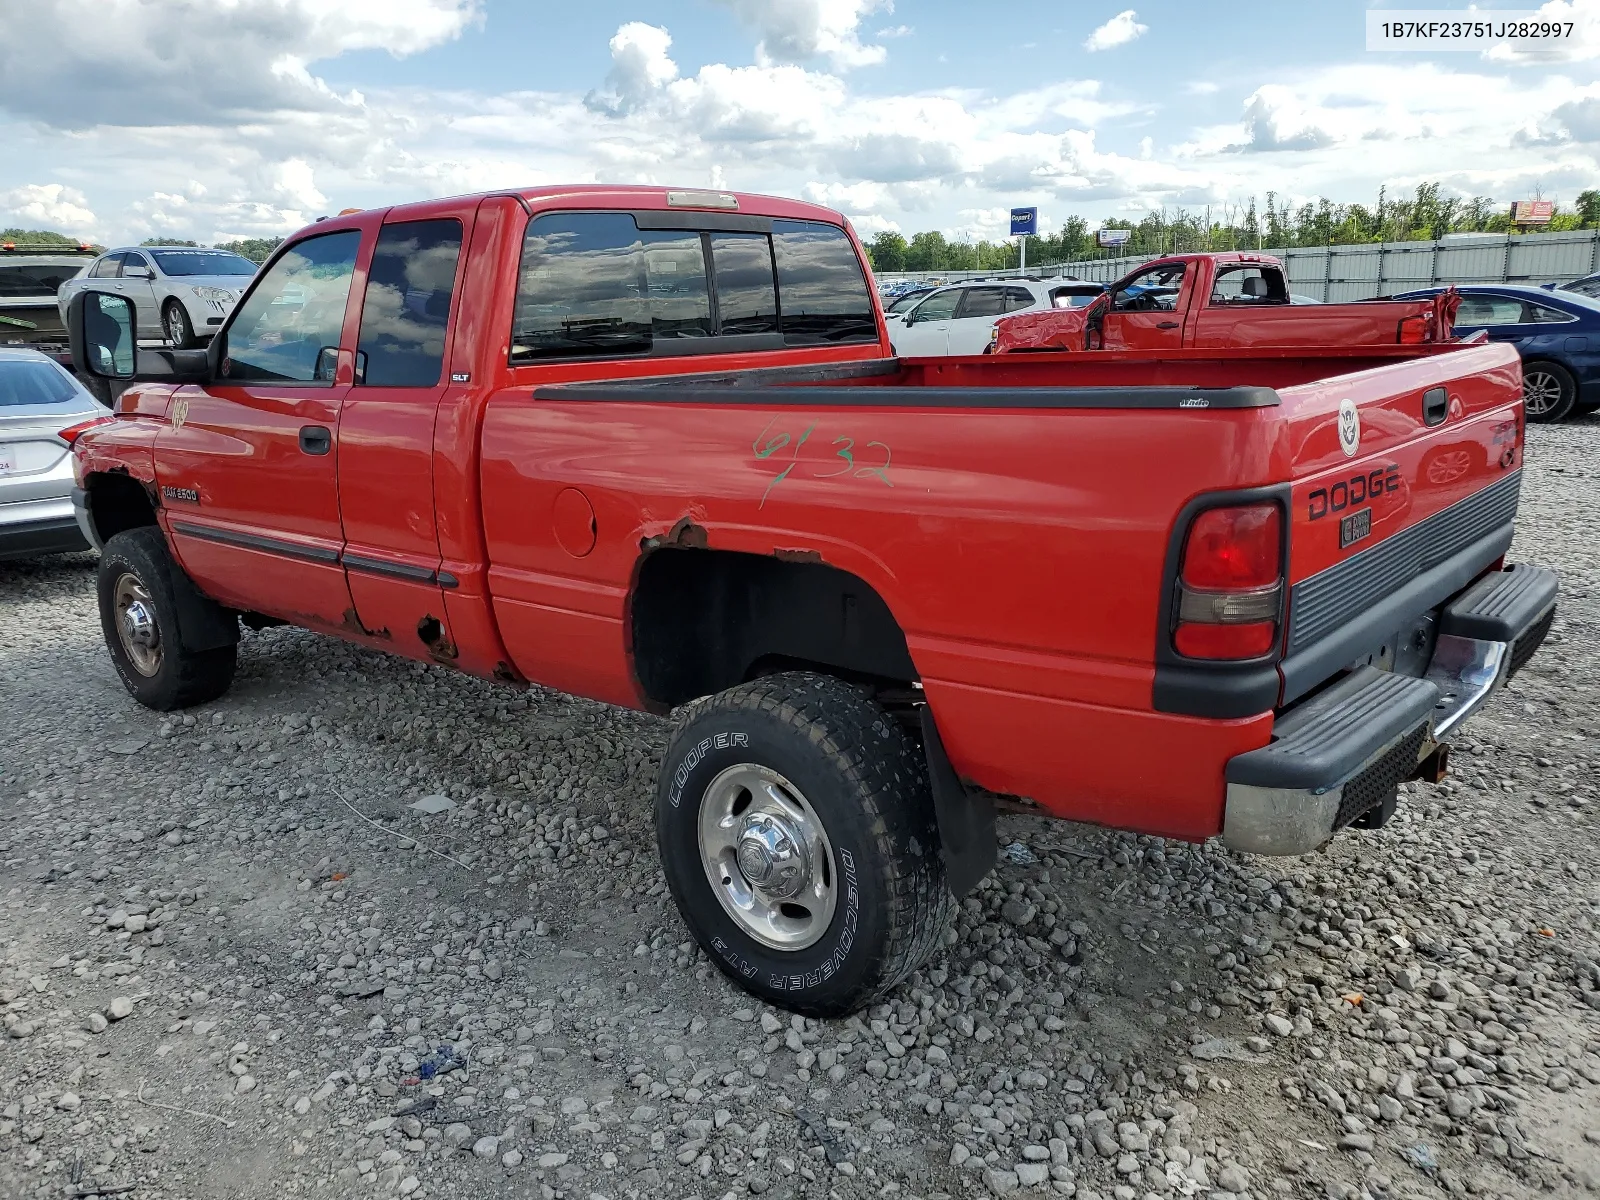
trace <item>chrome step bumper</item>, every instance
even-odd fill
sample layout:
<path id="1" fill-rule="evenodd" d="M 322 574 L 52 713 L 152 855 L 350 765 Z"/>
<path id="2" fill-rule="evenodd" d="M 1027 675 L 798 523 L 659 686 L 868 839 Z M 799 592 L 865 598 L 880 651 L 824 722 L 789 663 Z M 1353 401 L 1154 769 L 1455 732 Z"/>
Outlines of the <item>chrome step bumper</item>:
<path id="1" fill-rule="evenodd" d="M 1222 841 L 1232 849 L 1270 855 L 1295 855 L 1315 850 L 1336 832 L 1386 800 L 1457 726 L 1486 702 L 1496 689 L 1530 659 L 1543 641 L 1554 618 L 1560 579 L 1552 570 L 1519 566 L 1486 575 L 1439 610 L 1439 634 L 1429 666 L 1420 679 L 1361 666 L 1330 688 L 1278 715 L 1271 744 L 1229 760 Z"/>

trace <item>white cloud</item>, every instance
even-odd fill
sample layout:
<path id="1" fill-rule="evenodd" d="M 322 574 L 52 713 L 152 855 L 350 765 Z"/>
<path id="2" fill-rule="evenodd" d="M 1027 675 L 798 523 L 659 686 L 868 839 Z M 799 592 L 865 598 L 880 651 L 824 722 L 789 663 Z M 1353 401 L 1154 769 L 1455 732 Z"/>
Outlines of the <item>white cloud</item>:
<path id="1" fill-rule="evenodd" d="M 103 125 L 225 125 L 281 110 L 328 111 L 360 104 L 359 95 L 339 96 L 309 71 L 310 64 L 351 51 L 384 50 L 396 56 L 412 54 L 455 37 L 480 18 L 478 0 L 231 0 L 178 4 L 145 3 L 140 0 L 36 0 L 29 7 L 29 27 L 69 33 L 0 37 L 0 109 L 57 128 L 80 129 Z"/>
<path id="2" fill-rule="evenodd" d="M 1129 43 L 1148 31 L 1148 26 L 1138 22 L 1135 10 L 1122 11 L 1095 29 L 1083 44 L 1085 51 L 1096 52 L 1110 49 Z"/>
<path id="3" fill-rule="evenodd" d="M 882 62 L 887 54 L 882 46 L 862 44 L 857 33 L 862 19 L 877 10 L 892 11 L 892 0 L 720 0 L 758 33 L 757 60 L 763 63 L 803 63 L 825 57 L 835 69 L 843 70 Z"/>
<path id="4" fill-rule="evenodd" d="M 630 22 L 620 27 L 609 43 L 613 65 L 607 77 L 610 95 L 591 94 L 589 105 L 616 114 L 625 114 L 648 100 L 679 75 L 678 67 L 668 54 L 672 40 L 666 29 L 641 22 Z"/>
<path id="5" fill-rule="evenodd" d="M 32 228 L 51 228 L 84 237 L 92 237 L 97 225 L 97 219 L 83 193 L 77 189 L 58 184 L 27 184 L 0 193 L 0 224 Z"/>
<path id="6" fill-rule="evenodd" d="M 876 31 L 875 36 L 881 39 L 893 39 L 911 36 L 914 32 L 914 27 L 907 25 L 901 24 L 881 28 Z"/>
<path id="7" fill-rule="evenodd" d="M 1333 136 L 1313 123 L 1298 98 L 1288 87 L 1268 85 L 1259 89 L 1246 100 L 1244 118 L 1247 140 L 1230 148 L 1245 151 L 1311 150 L 1331 145 L 1334 140 Z"/>

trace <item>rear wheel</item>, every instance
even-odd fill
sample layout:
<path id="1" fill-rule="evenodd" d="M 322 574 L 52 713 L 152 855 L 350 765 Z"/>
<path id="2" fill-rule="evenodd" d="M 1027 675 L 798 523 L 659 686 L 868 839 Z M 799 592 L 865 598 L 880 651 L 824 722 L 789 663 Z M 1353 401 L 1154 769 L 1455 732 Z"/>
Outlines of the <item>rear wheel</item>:
<path id="1" fill-rule="evenodd" d="M 1570 372 L 1558 364 L 1547 361 L 1532 361 L 1524 364 L 1523 373 L 1526 416 L 1529 421 L 1544 423 L 1555 423 L 1567 418 L 1576 403 L 1576 384 Z"/>
<path id="2" fill-rule="evenodd" d="M 819 674 L 785 673 L 740 686 L 687 706 L 662 766 L 656 804 L 657 838 L 666 878 L 684 919 L 711 960 L 740 987 L 765 1001 L 811 1016 L 838 1016 L 868 1005 L 906 979 L 935 949 L 955 907 L 946 882 L 925 762 L 913 739 L 860 689 Z"/>
<path id="3" fill-rule="evenodd" d="M 175 349 L 188 349 L 194 347 L 196 342 L 192 324 L 181 302 L 174 300 L 169 300 L 163 311 L 163 327 L 166 338 Z"/>
<path id="4" fill-rule="evenodd" d="M 103 635 L 120 678 L 131 695 L 143 705 L 161 712 L 204 703 L 223 694 L 230 686 L 236 667 L 236 646 L 230 645 L 202 651 L 187 650 L 180 636 L 172 573 L 180 570 L 172 560 L 159 528 L 141 527 L 115 535 L 106 543 L 99 562 L 97 588 Z"/>

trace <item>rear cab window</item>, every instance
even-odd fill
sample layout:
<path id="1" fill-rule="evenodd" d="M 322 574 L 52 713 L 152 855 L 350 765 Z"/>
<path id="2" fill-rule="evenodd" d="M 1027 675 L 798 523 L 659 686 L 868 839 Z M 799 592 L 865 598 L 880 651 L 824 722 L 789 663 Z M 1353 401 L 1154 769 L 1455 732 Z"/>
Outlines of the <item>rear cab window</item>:
<path id="1" fill-rule="evenodd" d="M 453 218 L 386 223 L 379 232 L 368 274 L 357 345 L 355 383 L 359 386 L 432 387 L 440 382 L 463 235 L 462 222 Z"/>
<path id="2" fill-rule="evenodd" d="M 1282 272 L 1274 268 L 1264 268 L 1253 265 L 1219 267 L 1215 277 L 1210 301 L 1211 305 L 1285 305 L 1291 302 Z"/>
<path id="3" fill-rule="evenodd" d="M 644 228 L 632 212 L 546 212 L 531 219 L 524 241 L 513 320 L 510 361 L 513 365 L 587 358 L 708 354 L 878 340 L 872 299 L 853 246 L 844 230 L 820 222 L 771 220 L 770 230 L 701 228 L 672 229 Z"/>

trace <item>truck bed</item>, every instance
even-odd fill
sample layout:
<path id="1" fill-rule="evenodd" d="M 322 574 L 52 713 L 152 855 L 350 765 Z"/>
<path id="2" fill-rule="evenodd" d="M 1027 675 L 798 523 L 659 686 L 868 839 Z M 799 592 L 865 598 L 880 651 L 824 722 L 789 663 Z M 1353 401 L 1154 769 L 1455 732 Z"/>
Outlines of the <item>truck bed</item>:
<path id="1" fill-rule="evenodd" d="M 1030 796 L 1059 814 L 1201 838 L 1220 829 L 1221 776 L 1227 758 L 1267 742 L 1275 710 L 1383 643 L 1406 610 L 1422 611 L 1451 579 L 1488 568 L 1509 540 L 1520 460 L 1503 461 L 1521 387 L 1516 352 L 1502 346 L 1445 344 L 1346 351 L 1243 352 L 908 360 L 511 389 L 492 396 L 483 420 L 481 486 L 493 613 L 515 667 L 527 677 L 615 703 L 660 706 L 662 698 L 617 682 L 641 677 L 627 609 L 641 549 L 708 548 L 833 567 L 865 582 L 895 617 L 960 774 L 993 790 Z M 1163 596 L 1176 519 L 1196 497 L 1219 490 L 1281 494 L 1291 516 L 1289 644 L 1282 664 L 1213 673 L 1162 661 Z M 1340 551 L 1338 522 L 1312 516 L 1312 493 L 1376 471 L 1387 484 L 1359 548 Z M 1342 452 L 1337 425 L 1344 400 L 1360 412 L 1359 454 Z M 1448 422 L 1426 426 L 1421 397 L 1443 387 Z M 1376 626 L 1347 610 L 1395 595 Z M 1321 582 L 1336 570 L 1353 572 L 1355 591 Z M 1160 757 L 1139 754 L 1140 744 L 1164 744 Z"/>

